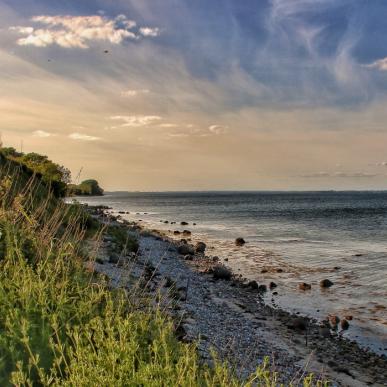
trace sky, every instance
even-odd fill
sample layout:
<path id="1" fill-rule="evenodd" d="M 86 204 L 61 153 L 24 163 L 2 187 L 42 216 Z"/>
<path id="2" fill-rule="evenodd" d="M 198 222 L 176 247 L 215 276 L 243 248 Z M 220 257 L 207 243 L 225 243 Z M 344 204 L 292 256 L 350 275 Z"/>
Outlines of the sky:
<path id="1" fill-rule="evenodd" d="M 70 168 L 75 182 L 95 177 L 106 190 L 153 191 L 176 190 L 264 190 L 387 189 L 387 0 L 186 0 L 0 0 L 0 129 L 4 145 L 45 154 L 51 159 Z"/>

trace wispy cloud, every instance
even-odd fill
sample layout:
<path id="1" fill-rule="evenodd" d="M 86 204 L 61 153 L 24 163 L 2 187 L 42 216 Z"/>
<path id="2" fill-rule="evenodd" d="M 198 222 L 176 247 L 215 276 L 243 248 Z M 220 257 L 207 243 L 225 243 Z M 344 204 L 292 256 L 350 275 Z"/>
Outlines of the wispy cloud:
<path id="1" fill-rule="evenodd" d="M 143 36 L 150 37 L 155 37 L 159 36 L 160 32 L 160 30 L 159 28 L 143 27 L 139 29 L 139 31 Z"/>
<path id="2" fill-rule="evenodd" d="M 134 89 L 131 89 L 123 91 L 121 93 L 122 98 L 123 97 L 133 97 L 137 96 L 141 94 L 146 94 L 150 93 L 150 90 L 146 89 L 140 89 L 138 90 Z"/>
<path id="3" fill-rule="evenodd" d="M 52 136 L 53 136 L 53 134 L 46 131 L 41 130 L 37 130 L 33 132 L 33 136 L 35 137 L 46 138 Z"/>
<path id="4" fill-rule="evenodd" d="M 124 122 L 120 125 L 118 127 L 140 127 L 154 124 L 158 121 L 162 119 L 163 118 L 159 116 L 147 115 L 139 115 L 123 116 L 119 115 L 117 116 L 111 116 L 110 119 L 120 121 Z M 111 127 L 112 129 L 117 128 L 117 127 Z"/>
<path id="5" fill-rule="evenodd" d="M 364 65 L 364 67 L 375 69 L 382 71 L 387 71 L 387 57 L 380 59 L 373 62 L 369 64 Z"/>
<path id="6" fill-rule="evenodd" d="M 158 125 L 162 128 L 174 128 L 179 126 L 177 124 L 169 123 L 165 123 Z"/>
<path id="7" fill-rule="evenodd" d="M 216 125 L 212 125 L 208 128 L 210 132 L 216 135 L 218 135 L 226 133 L 228 126 Z"/>
<path id="8" fill-rule="evenodd" d="M 54 44 L 66 48 L 80 48 L 84 49 L 89 48 L 89 43 L 93 41 L 102 41 L 109 42 L 113 44 L 120 44 L 126 39 L 137 39 L 141 36 L 153 37 L 158 35 L 159 30 L 146 28 L 147 34 L 142 31 L 145 28 L 140 28 L 137 32 L 133 29 L 138 25 L 135 21 L 129 19 L 124 15 L 120 15 L 113 19 L 101 15 L 81 16 L 60 15 L 52 16 L 43 15 L 39 16 L 34 16 L 31 20 L 35 26 L 16 26 L 10 27 L 10 30 L 25 36 L 18 39 L 17 44 L 22 46 L 26 45 L 30 45 L 38 47 L 46 47 Z"/>
<path id="9" fill-rule="evenodd" d="M 80 133 L 73 133 L 68 136 L 70 139 L 84 141 L 94 141 L 101 140 L 101 138 L 100 137 L 92 136 Z"/>

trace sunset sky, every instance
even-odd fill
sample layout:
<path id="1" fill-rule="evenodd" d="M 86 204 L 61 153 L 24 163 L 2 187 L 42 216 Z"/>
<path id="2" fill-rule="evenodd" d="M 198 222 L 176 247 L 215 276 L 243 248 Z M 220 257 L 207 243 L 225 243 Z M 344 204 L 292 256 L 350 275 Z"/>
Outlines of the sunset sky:
<path id="1" fill-rule="evenodd" d="M 0 130 L 5 145 L 46 154 L 53 160 L 70 168 L 74 178 L 96 178 L 106 190 L 200 190 L 387 189 L 387 0 L 212 0 L 0 0 Z"/>

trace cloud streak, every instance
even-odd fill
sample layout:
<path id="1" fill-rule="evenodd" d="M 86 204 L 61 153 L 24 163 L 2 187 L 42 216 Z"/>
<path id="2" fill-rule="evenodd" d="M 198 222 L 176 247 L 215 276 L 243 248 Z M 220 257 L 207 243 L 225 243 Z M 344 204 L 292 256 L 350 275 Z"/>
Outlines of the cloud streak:
<path id="1" fill-rule="evenodd" d="M 116 116 L 111 116 L 110 118 L 111 120 L 122 121 L 123 123 L 118 126 L 119 127 L 141 127 L 150 125 L 154 124 L 162 119 L 162 117 L 154 115 L 133 115 L 127 116 L 122 115 L 118 115 Z M 112 129 L 117 128 L 117 127 L 111 127 Z"/>
<path id="2" fill-rule="evenodd" d="M 70 139 L 82 141 L 97 141 L 102 139 L 100 137 L 92 136 L 76 132 L 74 133 L 72 133 L 68 136 Z"/>

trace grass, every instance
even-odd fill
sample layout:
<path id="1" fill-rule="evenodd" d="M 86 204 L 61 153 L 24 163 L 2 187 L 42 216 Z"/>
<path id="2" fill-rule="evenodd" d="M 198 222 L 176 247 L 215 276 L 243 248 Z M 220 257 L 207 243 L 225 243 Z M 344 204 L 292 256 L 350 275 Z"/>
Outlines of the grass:
<path id="1" fill-rule="evenodd" d="M 160 311 L 141 294 L 130 292 L 130 297 L 123 289 L 111 290 L 103 277 L 86 269 L 84 264 L 85 254 L 82 244 L 85 235 L 99 238 L 101 234 L 80 207 L 66 205 L 44 192 L 38 182 L 19 176 L 20 172 L 13 174 L 8 170 L 0 175 L 0 386 L 257 386 L 276 386 L 277 375 L 269 371 L 267 363 L 262 365 L 249 380 L 242 382 L 237 379 L 226 364 L 216 361 L 212 367 L 200 364 L 195 345 L 179 342 L 175 337 L 174 322 Z M 128 240 L 119 230 L 109 229 L 123 249 Z M 310 375 L 301 382 L 304 386 L 323 385 Z M 132 239 L 129 243 L 129 250 L 137 246 Z M 24 181 L 23 187 L 15 182 Z M 94 230 L 90 236 L 87 228 Z"/>

